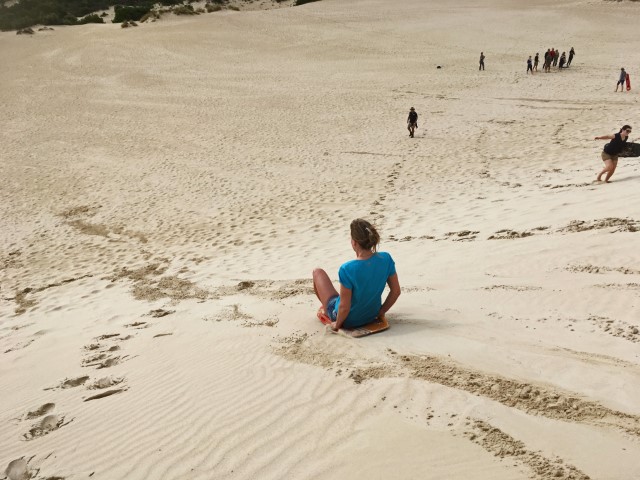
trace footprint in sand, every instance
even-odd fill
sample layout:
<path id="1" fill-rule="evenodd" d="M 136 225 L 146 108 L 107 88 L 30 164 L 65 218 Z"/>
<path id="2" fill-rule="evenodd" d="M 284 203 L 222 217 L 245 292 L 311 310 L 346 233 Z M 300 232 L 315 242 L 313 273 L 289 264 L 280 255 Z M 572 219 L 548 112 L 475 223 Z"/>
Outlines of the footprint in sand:
<path id="1" fill-rule="evenodd" d="M 24 417 L 26 420 L 40 417 L 47 414 L 55 409 L 55 403 L 46 403 L 37 409 L 33 411 L 28 412 Z"/>
<path id="2" fill-rule="evenodd" d="M 454 241 L 471 241 L 475 240 L 480 232 L 478 231 L 463 230 L 458 232 L 451 232 L 445 233 L 445 237 Z"/>
<path id="3" fill-rule="evenodd" d="M 100 353 L 90 357 L 83 360 L 82 365 L 84 367 L 95 367 L 98 369 L 109 368 L 116 365 L 120 363 L 121 357 L 118 356 L 114 357 L 110 357 L 105 353 Z"/>
<path id="4" fill-rule="evenodd" d="M 528 231 L 518 232 L 514 230 L 508 229 L 503 229 L 498 231 L 497 231 L 492 235 L 488 237 L 488 240 L 493 240 L 512 239 L 523 238 L 535 235 L 533 233 Z"/>
<path id="5" fill-rule="evenodd" d="M 97 380 L 87 387 L 90 389 L 103 389 L 111 387 L 117 385 L 121 384 L 126 379 L 119 377 L 114 378 L 110 377 L 104 377 Z"/>
<path id="6" fill-rule="evenodd" d="M 150 325 L 145 322 L 136 322 L 129 324 L 125 325 L 126 327 L 140 329 L 144 328 L 148 328 Z"/>
<path id="7" fill-rule="evenodd" d="M 98 353 L 98 354 L 90 356 L 84 359 L 82 363 L 83 366 L 91 366 L 95 365 L 108 356 L 104 353 Z"/>
<path id="8" fill-rule="evenodd" d="M 83 385 L 89 378 L 89 376 L 82 376 L 77 378 L 67 379 L 63 380 L 60 384 L 54 387 L 45 388 L 44 390 L 50 390 L 65 389 L 72 388 Z"/>
<path id="9" fill-rule="evenodd" d="M 98 342 L 95 342 L 84 346 L 84 349 L 89 353 L 82 361 L 82 367 L 95 367 L 98 369 L 108 368 L 118 364 L 129 356 L 111 356 L 110 353 L 120 351 L 121 347 L 118 345 L 105 346 Z M 124 341 L 133 338 L 130 334 L 122 338 L 118 332 L 114 334 L 104 334 L 94 339 L 99 341 L 112 339 L 114 341 Z M 128 326 L 146 328 L 148 325 L 144 322 L 137 322 Z M 140 327 L 141 324 L 145 326 Z"/>
<path id="10" fill-rule="evenodd" d="M 28 469 L 27 461 L 23 458 L 19 458 L 21 459 L 16 459 L 10 462 L 5 470 L 5 474 L 9 480 L 29 480 L 32 476 L 32 472 Z"/>
<path id="11" fill-rule="evenodd" d="M 23 437 L 26 441 L 30 441 L 46 435 L 70 423 L 72 420 L 65 422 L 65 417 L 55 414 L 51 414 L 46 416 L 39 422 L 33 425 L 32 427 Z"/>
<path id="12" fill-rule="evenodd" d="M 96 368 L 99 369 L 109 368 L 113 366 L 118 365 L 120 362 L 120 358 L 122 357 L 112 357 L 114 358 L 109 358 L 106 360 L 98 364 Z"/>
<path id="13" fill-rule="evenodd" d="M 100 336 L 95 339 L 97 340 L 105 340 L 110 338 L 117 337 L 121 334 L 118 333 L 114 333 L 116 334 L 105 334 Z"/>
<path id="14" fill-rule="evenodd" d="M 34 342 L 34 339 L 31 339 L 24 342 L 20 342 L 16 344 L 10 348 L 4 351 L 5 354 L 8 353 L 26 348 Z"/>

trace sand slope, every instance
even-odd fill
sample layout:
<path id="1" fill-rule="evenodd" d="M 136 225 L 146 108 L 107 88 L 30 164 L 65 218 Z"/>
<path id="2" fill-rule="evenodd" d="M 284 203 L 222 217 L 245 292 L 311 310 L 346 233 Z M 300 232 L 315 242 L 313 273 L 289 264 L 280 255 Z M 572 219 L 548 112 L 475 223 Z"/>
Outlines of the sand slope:
<path id="1" fill-rule="evenodd" d="M 271 478 L 640 479 L 640 353 L 639 159 L 621 159 L 612 184 L 594 184 L 603 144 L 592 139 L 637 121 L 637 91 L 613 94 L 618 70 L 623 65 L 637 79 L 635 20 L 640 4 L 600 2 L 456 2 L 456 6 L 423 0 L 325 0 L 302 7 L 177 18 L 124 30 L 117 25 L 89 25 L 24 36 L 0 33 L 1 174 L 0 241 L 0 464 L 14 480 L 26 463 L 34 478 L 151 479 Z M 383 234 L 383 248 L 395 257 L 403 292 L 385 333 L 358 341 L 323 333 L 309 275 L 317 265 L 337 276 L 338 265 L 351 257 L 347 223 L 358 215 L 374 220 Z M 526 77 L 526 58 L 551 46 L 568 51 L 574 45 L 577 54 L 570 69 Z M 410 105 L 421 115 L 417 137 L 409 140 L 404 124 Z M 486 54 L 486 72 L 476 71 L 480 50 Z"/>

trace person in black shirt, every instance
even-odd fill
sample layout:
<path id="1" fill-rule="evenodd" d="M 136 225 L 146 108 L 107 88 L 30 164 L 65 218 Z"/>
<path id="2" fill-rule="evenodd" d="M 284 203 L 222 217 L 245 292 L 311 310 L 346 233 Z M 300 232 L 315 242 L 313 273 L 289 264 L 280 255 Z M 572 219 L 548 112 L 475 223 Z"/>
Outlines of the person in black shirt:
<path id="1" fill-rule="evenodd" d="M 412 108 L 411 106 L 407 121 L 408 128 L 410 137 L 414 137 L 414 132 L 418 125 L 417 126 L 418 115 L 413 106 Z"/>
<path id="2" fill-rule="evenodd" d="M 617 168 L 618 156 L 623 149 L 632 130 L 631 126 L 625 124 L 618 133 L 614 135 L 608 135 L 595 137 L 595 140 L 611 140 L 605 146 L 601 156 L 605 164 L 605 166 L 601 172 L 597 175 L 597 181 L 602 181 L 602 175 L 606 173 L 605 182 L 609 183 L 611 177 Z"/>
<path id="3" fill-rule="evenodd" d="M 572 61 L 575 54 L 575 51 L 573 47 L 571 47 L 569 54 L 569 56 L 568 61 L 566 66 L 569 67 Z"/>
<path id="4" fill-rule="evenodd" d="M 485 63 L 484 65 L 485 56 L 482 51 L 480 55 L 479 66 L 479 70 L 485 70 Z"/>
<path id="5" fill-rule="evenodd" d="M 546 72 L 550 71 L 549 70 L 549 66 L 551 61 L 551 58 L 550 49 L 548 49 L 544 56 L 545 61 L 543 66 L 543 70 Z"/>
<path id="6" fill-rule="evenodd" d="M 564 51 L 560 57 L 559 64 L 558 68 L 561 69 L 563 68 L 566 62 L 566 55 Z"/>

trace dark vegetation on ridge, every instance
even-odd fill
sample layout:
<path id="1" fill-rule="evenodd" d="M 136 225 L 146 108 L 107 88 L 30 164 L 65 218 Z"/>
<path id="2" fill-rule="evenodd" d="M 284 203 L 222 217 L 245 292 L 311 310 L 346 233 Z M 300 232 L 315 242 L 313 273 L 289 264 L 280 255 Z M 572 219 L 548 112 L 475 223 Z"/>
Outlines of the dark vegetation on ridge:
<path id="1" fill-rule="evenodd" d="M 4 6 L 0 7 L 0 30 L 4 31 L 24 28 L 39 24 L 48 25 L 74 25 L 86 23 L 104 23 L 104 19 L 93 13 L 100 10 L 105 10 L 114 5 L 119 5 L 146 12 L 152 8 L 153 3 L 146 0 L 20 0 L 19 2 L 9 7 Z M 162 0 L 162 3 L 168 5 L 182 3 L 182 0 Z"/>
<path id="2" fill-rule="evenodd" d="M 159 10 L 153 8 L 157 5 L 168 7 L 178 6 L 172 11 L 177 14 L 195 14 L 205 10 L 195 11 L 192 6 L 183 0 L 21 0 L 10 6 L 6 6 L 3 0 L 0 0 L 0 31 L 25 29 L 39 24 L 46 25 L 76 25 L 90 23 L 103 23 L 105 14 L 99 15 L 94 12 L 108 9 L 113 6 L 115 15 L 112 23 L 119 23 L 130 20 L 138 21 L 147 15 L 151 15 Z M 210 0 L 205 11 L 210 12 L 221 10 L 222 5 L 227 4 L 229 0 Z M 294 5 L 301 5 L 319 0 L 296 0 Z M 231 5 L 230 9 L 238 10 Z M 275 0 L 280 3 L 285 0 Z"/>

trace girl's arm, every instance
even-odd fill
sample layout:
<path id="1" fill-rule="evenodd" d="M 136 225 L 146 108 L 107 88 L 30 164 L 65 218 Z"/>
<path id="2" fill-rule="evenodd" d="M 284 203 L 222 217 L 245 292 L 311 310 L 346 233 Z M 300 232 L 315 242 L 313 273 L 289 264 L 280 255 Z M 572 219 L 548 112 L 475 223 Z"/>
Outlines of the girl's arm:
<path id="1" fill-rule="evenodd" d="M 340 287 L 340 302 L 336 319 L 336 322 L 332 323 L 332 327 L 335 331 L 339 330 L 342 326 L 348 315 L 350 311 L 351 306 L 352 290 L 347 288 L 341 284 Z"/>
<path id="2" fill-rule="evenodd" d="M 595 140 L 612 140 L 616 137 L 613 135 L 607 135 L 603 136 L 595 137 Z"/>
<path id="3" fill-rule="evenodd" d="M 390 291 L 381 308 L 379 315 L 385 315 L 388 310 L 394 305 L 401 293 L 399 281 L 397 273 L 388 277 L 387 281 Z"/>

